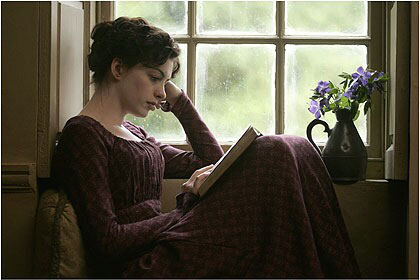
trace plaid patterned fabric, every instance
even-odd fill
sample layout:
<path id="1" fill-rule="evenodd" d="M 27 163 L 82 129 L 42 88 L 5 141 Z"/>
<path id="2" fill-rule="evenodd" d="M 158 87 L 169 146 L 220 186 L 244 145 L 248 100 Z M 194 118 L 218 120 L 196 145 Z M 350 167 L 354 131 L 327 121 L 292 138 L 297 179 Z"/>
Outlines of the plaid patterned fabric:
<path id="1" fill-rule="evenodd" d="M 160 208 L 161 183 L 163 178 L 188 178 L 197 169 L 215 162 L 223 155 L 223 151 L 187 96 L 183 94 L 171 110 L 180 121 L 195 152 L 186 152 L 158 142 L 141 128 L 128 122 L 124 123 L 125 127 L 139 137 L 139 141 L 129 141 L 113 135 L 94 119 L 86 116 L 78 116 L 69 120 L 64 129 L 53 160 L 52 174 L 57 183 L 66 191 L 75 209 L 89 255 L 90 265 L 100 272 L 99 277 L 196 278 L 200 277 L 303 278 L 325 277 L 330 278 L 350 278 L 361 277 L 341 214 L 331 180 L 319 155 L 307 140 L 300 137 L 284 135 L 259 136 L 250 147 L 240 158 L 202 198 L 189 193 L 177 196 L 177 209 L 162 215 Z"/>

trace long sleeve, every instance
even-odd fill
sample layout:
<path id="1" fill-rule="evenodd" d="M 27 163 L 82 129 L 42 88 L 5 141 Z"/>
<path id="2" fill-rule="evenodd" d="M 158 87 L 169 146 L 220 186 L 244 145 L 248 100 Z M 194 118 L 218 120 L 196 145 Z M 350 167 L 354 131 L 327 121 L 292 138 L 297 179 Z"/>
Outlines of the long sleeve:
<path id="1" fill-rule="evenodd" d="M 134 223 L 120 224 L 117 217 L 110 189 L 109 170 L 110 151 L 114 143 L 109 143 L 93 128 L 88 125 L 77 124 L 68 126 L 64 129 L 53 160 L 53 179 L 66 191 L 78 217 L 78 222 L 87 244 L 104 259 L 109 261 L 138 252 L 151 243 L 159 233 L 163 232 L 176 222 L 177 218 L 181 213 L 180 209 L 164 214 L 158 213 L 153 217 Z"/>
<path id="2" fill-rule="evenodd" d="M 164 179 L 179 178 L 189 178 L 194 171 L 204 166 L 216 163 L 224 153 L 214 136 L 203 120 L 187 95 L 183 92 L 175 104 L 172 106 L 171 111 L 179 120 L 194 151 L 184 151 L 171 146 L 167 144 L 163 144 L 159 142 L 153 137 L 148 135 L 144 129 L 139 128 L 148 140 L 159 146 L 163 154 L 165 161 L 165 170 Z"/>

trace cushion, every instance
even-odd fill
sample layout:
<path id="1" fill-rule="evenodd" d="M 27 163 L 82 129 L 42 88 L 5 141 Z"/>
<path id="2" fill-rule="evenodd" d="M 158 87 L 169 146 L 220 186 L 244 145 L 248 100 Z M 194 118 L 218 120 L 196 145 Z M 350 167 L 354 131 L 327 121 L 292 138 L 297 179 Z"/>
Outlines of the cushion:
<path id="1" fill-rule="evenodd" d="M 41 278 L 84 278 L 88 277 L 88 273 L 85 258 L 85 252 L 82 238 L 76 215 L 73 208 L 64 192 L 53 189 L 48 189 L 42 195 L 39 202 L 36 218 L 34 260 L 33 267 L 34 277 Z"/>

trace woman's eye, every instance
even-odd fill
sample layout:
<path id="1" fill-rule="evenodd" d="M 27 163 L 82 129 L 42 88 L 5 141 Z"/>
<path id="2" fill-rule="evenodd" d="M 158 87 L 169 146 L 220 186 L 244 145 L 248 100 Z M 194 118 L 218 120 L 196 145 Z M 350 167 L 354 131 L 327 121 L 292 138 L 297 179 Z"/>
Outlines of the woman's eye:
<path id="1" fill-rule="evenodd" d="M 152 76 L 150 76 L 150 79 L 153 81 L 158 81 L 159 79 L 159 78 Z"/>

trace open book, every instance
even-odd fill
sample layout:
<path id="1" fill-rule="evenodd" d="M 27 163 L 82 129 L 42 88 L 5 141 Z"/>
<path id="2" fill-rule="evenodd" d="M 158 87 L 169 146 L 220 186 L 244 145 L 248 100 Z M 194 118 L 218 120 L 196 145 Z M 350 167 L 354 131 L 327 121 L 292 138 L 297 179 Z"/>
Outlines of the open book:
<path id="1" fill-rule="evenodd" d="M 243 134 L 215 164 L 212 172 L 208 176 L 202 184 L 199 189 L 199 193 L 201 197 L 206 193 L 209 189 L 221 176 L 237 159 L 250 145 L 258 135 L 259 136 L 263 135 L 257 130 L 250 125 Z"/>

